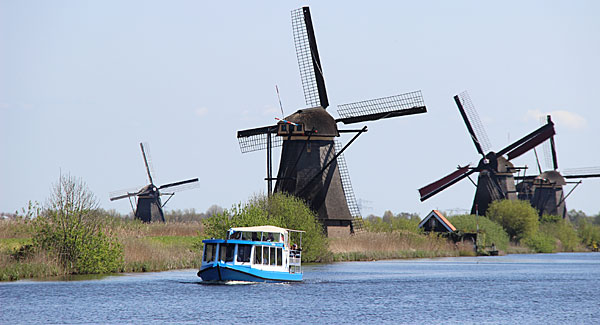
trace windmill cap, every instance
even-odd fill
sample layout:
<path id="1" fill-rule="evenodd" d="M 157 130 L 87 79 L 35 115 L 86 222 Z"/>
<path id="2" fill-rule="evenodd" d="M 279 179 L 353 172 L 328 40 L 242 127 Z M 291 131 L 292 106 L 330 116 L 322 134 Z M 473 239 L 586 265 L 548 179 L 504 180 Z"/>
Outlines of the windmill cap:
<path id="1" fill-rule="evenodd" d="M 294 123 L 303 124 L 306 131 L 316 130 L 319 136 L 324 136 L 337 137 L 339 134 L 335 120 L 326 110 L 321 107 L 313 107 L 315 108 L 301 109 L 285 118 L 287 120 Z"/>
<path id="2" fill-rule="evenodd" d="M 554 170 L 549 170 L 551 171 L 545 171 L 536 178 L 546 180 L 557 185 L 563 186 L 567 184 L 564 178 L 559 172 Z"/>

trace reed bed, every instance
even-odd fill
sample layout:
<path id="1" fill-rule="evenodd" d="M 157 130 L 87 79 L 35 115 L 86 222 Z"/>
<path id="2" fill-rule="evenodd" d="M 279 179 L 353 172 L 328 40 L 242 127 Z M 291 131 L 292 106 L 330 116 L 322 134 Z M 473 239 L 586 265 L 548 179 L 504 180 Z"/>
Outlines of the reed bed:
<path id="1" fill-rule="evenodd" d="M 460 244 L 458 245 L 452 243 L 443 238 L 433 235 L 424 235 L 406 231 L 397 231 L 395 232 L 367 232 L 356 234 L 353 236 L 338 238 L 330 238 L 329 243 L 329 248 L 333 255 L 335 261 L 357 261 L 388 259 L 445 257 L 456 256 L 474 255 L 472 248 Z"/>
<path id="2" fill-rule="evenodd" d="M 63 269 L 55 259 L 42 252 L 37 252 L 20 258 L 14 254 L 8 254 L 5 252 L 0 252 L 0 281 L 12 281 L 27 278 L 38 278 L 65 275 L 64 267 Z"/>
<path id="3" fill-rule="evenodd" d="M 18 220 L 10 219 L 0 219 L 0 239 L 25 238 L 30 236 L 29 225 L 27 221 L 23 219 L 16 219 Z"/>
<path id="4" fill-rule="evenodd" d="M 200 252 L 198 246 L 197 239 L 193 237 L 148 237 L 144 238 L 127 238 L 122 241 L 125 262 L 123 272 L 136 272 L 159 271 L 175 269 L 196 268 L 200 267 Z"/>

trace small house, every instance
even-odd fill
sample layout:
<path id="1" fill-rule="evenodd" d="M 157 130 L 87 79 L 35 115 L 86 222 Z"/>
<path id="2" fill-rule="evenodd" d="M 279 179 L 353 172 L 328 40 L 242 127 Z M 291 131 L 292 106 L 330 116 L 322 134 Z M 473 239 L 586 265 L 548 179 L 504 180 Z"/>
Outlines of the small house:
<path id="1" fill-rule="evenodd" d="M 437 210 L 433 210 L 419 223 L 418 227 L 423 229 L 426 232 L 451 233 L 456 231 L 456 228 Z"/>

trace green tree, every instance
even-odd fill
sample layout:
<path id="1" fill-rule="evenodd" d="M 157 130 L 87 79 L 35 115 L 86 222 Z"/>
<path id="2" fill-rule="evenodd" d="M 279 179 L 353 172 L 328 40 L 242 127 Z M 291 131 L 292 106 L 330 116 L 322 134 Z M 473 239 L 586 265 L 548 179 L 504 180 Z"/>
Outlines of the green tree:
<path id="1" fill-rule="evenodd" d="M 269 197 L 261 196 L 252 198 L 248 203 L 235 206 L 209 218 L 203 219 L 204 233 L 204 238 L 223 238 L 230 227 L 241 227 L 271 225 L 289 229 L 305 231 L 302 238 L 303 253 L 302 257 L 303 261 L 314 262 L 328 260 L 330 257 L 325 236 L 323 232 L 323 226 L 317 221 L 316 216 L 302 199 L 282 193 L 276 193 Z"/>
<path id="2" fill-rule="evenodd" d="M 582 221 L 588 219 L 588 216 L 583 211 L 579 210 L 580 211 L 574 209 L 567 211 L 567 216 L 570 221 L 575 224 L 577 224 Z"/>
<path id="3" fill-rule="evenodd" d="M 489 219 L 498 223 L 501 225 L 512 239 L 519 241 L 523 238 L 529 237 L 537 232 L 539 223 L 537 210 L 531 206 L 529 202 L 521 200 L 500 200 L 492 202 L 487 210 L 486 215 Z"/>
<path id="4" fill-rule="evenodd" d="M 61 175 L 58 181 L 52 188 L 52 192 L 42 213 L 33 222 L 34 240 L 34 246 L 47 251 L 55 256 L 65 268 L 68 273 L 84 274 L 89 273 L 106 273 L 120 270 L 123 263 L 123 253 L 120 244 L 105 232 L 102 226 L 102 217 L 98 210 L 97 200 L 82 180 L 68 175 Z"/>
<path id="5" fill-rule="evenodd" d="M 484 216 L 466 215 L 457 215 L 455 216 L 449 217 L 449 221 L 456 227 L 458 231 L 465 233 L 475 233 L 478 227 L 480 235 L 478 241 L 479 246 L 486 247 L 490 247 L 493 243 L 498 248 L 502 250 L 507 250 L 509 239 L 508 235 L 501 225 L 491 220 Z"/>
<path id="6" fill-rule="evenodd" d="M 384 217 L 381 218 L 371 215 L 364 219 L 363 219 L 366 229 L 371 232 L 390 232 L 402 230 L 406 230 L 415 233 L 420 233 L 421 231 L 418 227 L 420 220 L 417 214 L 401 213 L 395 216 L 389 210 L 384 213 Z"/>

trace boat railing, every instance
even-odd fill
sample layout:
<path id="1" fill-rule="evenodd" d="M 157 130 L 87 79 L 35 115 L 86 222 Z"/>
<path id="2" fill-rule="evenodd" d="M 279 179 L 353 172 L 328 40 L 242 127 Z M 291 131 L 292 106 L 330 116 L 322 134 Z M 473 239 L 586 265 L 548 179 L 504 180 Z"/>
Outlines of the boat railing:
<path id="1" fill-rule="evenodd" d="M 301 258 L 301 250 L 290 250 L 289 263 L 289 273 L 302 273 Z"/>

